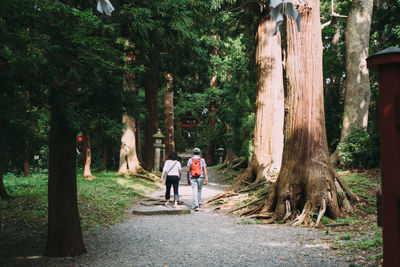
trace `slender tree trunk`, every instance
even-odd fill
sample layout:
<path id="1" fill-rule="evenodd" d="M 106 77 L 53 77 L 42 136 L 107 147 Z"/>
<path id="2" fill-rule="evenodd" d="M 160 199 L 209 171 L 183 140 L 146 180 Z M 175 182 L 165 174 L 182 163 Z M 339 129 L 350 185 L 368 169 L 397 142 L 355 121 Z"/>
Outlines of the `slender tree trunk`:
<path id="1" fill-rule="evenodd" d="M 25 140 L 24 145 L 24 166 L 23 164 L 24 177 L 28 177 L 30 176 L 29 159 L 29 155 L 28 140 Z"/>
<path id="2" fill-rule="evenodd" d="M 343 122 L 340 141 L 343 142 L 345 137 L 347 136 L 352 128 L 357 128 L 361 127 L 366 129 L 368 124 L 368 114 L 371 94 L 370 89 L 369 73 L 366 60 L 369 55 L 369 40 L 373 6 L 373 0 L 353 0 L 350 12 L 348 16 L 345 33 L 346 55 L 346 78 L 344 96 L 344 107 Z M 339 150 L 332 159 L 335 164 L 337 162 Z"/>
<path id="3" fill-rule="evenodd" d="M 154 147 L 154 140 L 153 136 L 157 131 L 158 127 L 158 115 L 157 111 L 158 91 L 158 69 L 153 65 L 150 69 L 147 78 L 147 82 L 145 94 L 145 102 L 148 112 L 146 115 L 145 136 L 145 166 L 146 170 L 151 171 L 154 165 L 155 152 Z"/>
<path id="4" fill-rule="evenodd" d="M 50 146 L 49 169 L 48 194 L 48 227 L 47 244 L 45 252 L 46 256 L 64 257 L 65 256 L 75 256 L 87 252 L 83 241 L 77 203 L 76 170 L 76 133 L 69 127 L 64 114 L 54 106 L 51 114 L 50 131 Z"/>
<path id="5" fill-rule="evenodd" d="M 10 197 L 7 192 L 4 186 L 3 176 L 3 172 L 2 149 L 0 149 L 0 195 L 1 199 L 10 199 Z M 2 134 L 2 121 L 1 112 L 0 114 L 0 144 L 1 146 Z M 0 230 L 1 228 L 1 221 L 0 223 Z M 1 214 L 0 216 L 0 222 L 1 220 Z"/>
<path id="6" fill-rule="evenodd" d="M 296 1 L 299 5 L 298 9 L 302 16 L 301 32 L 297 32 L 297 26 L 292 19 L 287 19 L 286 30 L 286 56 L 285 60 L 286 80 L 286 88 L 288 96 L 288 112 L 286 118 L 286 140 L 284 145 L 283 160 L 281 170 L 261 213 L 272 212 L 273 220 L 296 218 L 298 209 L 303 211 L 296 219 L 296 224 L 307 224 L 312 223 L 312 214 L 319 211 L 321 218 L 325 211 L 333 218 L 340 216 L 342 212 L 337 190 L 341 189 L 340 183 L 335 177 L 335 172 L 330 165 L 325 127 L 323 100 L 322 49 L 321 30 L 318 0 L 300 0 Z"/>
<path id="7" fill-rule="evenodd" d="M 227 142 L 225 154 L 225 159 L 223 165 L 225 165 L 229 166 L 231 163 L 235 158 L 235 156 L 232 150 L 228 144 Z M 228 136 L 231 134 L 228 134 L 232 131 L 232 127 L 227 123 L 226 124 L 226 132 Z"/>
<path id="8" fill-rule="evenodd" d="M 168 157 L 168 156 L 171 152 L 175 152 L 174 128 L 174 105 L 173 101 L 174 93 L 172 89 L 173 78 L 171 74 L 167 73 L 166 76 L 167 83 L 165 89 L 165 153 L 164 157 Z"/>
<path id="9" fill-rule="evenodd" d="M 100 166 L 102 167 L 100 168 L 106 170 L 108 166 L 108 144 L 106 143 L 104 143 L 103 146 L 102 161 Z"/>
<path id="10" fill-rule="evenodd" d="M 256 54 L 256 65 L 257 85 L 256 108 L 254 138 L 253 142 L 254 146 L 254 150 L 251 160 L 247 169 L 238 179 L 234 186 L 242 186 L 244 182 L 260 182 L 275 176 L 279 172 L 281 165 L 284 138 L 283 134 L 284 112 L 284 102 L 283 79 L 282 64 L 281 41 L 279 32 L 274 37 L 273 32 L 275 25 L 275 21 L 268 15 L 262 15 L 259 20 L 257 35 Z"/>
<path id="11" fill-rule="evenodd" d="M 84 178 L 88 180 L 93 180 L 93 177 L 91 171 L 91 138 L 89 133 L 85 133 L 83 136 L 83 143 L 84 163 Z"/>
<path id="12" fill-rule="evenodd" d="M 209 109 L 209 118 L 208 135 L 207 154 L 206 161 L 207 165 L 214 165 L 215 163 L 215 151 L 216 147 L 215 143 L 215 138 L 214 134 L 216 129 L 216 113 L 215 115 L 216 104 L 215 100 L 211 100 L 210 106 Z M 210 83 L 210 87 L 215 90 L 217 87 L 217 75 L 212 75 Z M 217 48 L 215 46 L 212 50 L 212 56 L 217 56 L 218 52 Z M 215 41 L 216 40 L 216 36 L 214 36 Z"/>

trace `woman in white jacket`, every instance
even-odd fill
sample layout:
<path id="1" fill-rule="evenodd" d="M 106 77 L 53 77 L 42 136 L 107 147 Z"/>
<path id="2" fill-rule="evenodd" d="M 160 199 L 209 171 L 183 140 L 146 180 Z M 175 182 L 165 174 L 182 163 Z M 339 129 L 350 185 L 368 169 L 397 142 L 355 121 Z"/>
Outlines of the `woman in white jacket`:
<path id="1" fill-rule="evenodd" d="M 174 208 L 177 208 L 179 199 L 178 186 L 179 188 L 179 181 L 181 178 L 182 174 L 182 170 L 180 162 L 177 159 L 177 154 L 173 152 L 171 153 L 170 153 L 167 160 L 165 161 L 162 173 L 162 182 L 166 185 L 166 189 L 165 200 L 166 198 L 165 206 L 168 207 L 170 206 L 170 193 L 171 185 L 173 186 L 174 192 Z"/>

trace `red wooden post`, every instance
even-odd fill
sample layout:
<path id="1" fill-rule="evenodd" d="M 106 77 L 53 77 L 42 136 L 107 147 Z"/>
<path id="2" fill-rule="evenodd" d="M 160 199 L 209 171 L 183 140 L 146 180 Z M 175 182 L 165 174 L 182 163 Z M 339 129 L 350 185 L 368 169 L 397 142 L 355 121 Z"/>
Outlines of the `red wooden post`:
<path id="1" fill-rule="evenodd" d="M 383 212 L 383 254 L 385 266 L 400 266 L 400 48 L 390 47 L 367 58 L 368 68 L 377 70 L 379 74 L 379 100 L 381 153 L 382 167 L 382 190 Z"/>

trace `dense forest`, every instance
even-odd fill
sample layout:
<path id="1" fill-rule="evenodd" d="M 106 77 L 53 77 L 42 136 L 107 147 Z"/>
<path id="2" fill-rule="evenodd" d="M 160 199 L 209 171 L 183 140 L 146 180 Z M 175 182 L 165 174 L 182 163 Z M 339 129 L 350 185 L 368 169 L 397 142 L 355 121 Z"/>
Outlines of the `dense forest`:
<path id="1" fill-rule="evenodd" d="M 209 166 L 245 168 L 231 187 L 236 190 L 271 182 L 270 192 L 261 203 L 249 212 L 274 221 L 290 220 L 297 224 L 310 224 L 310 213 L 318 213 L 317 225 L 322 216 L 340 217 L 356 197 L 336 174 L 334 167 L 351 168 L 374 168 L 380 165 L 378 105 L 378 87 L 376 74 L 368 71 L 365 58 L 400 41 L 400 17 L 391 15 L 400 12 L 400 1 L 396 0 L 294 0 L 283 8 L 281 1 L 204 0 L 163 0 L 145 1 L 111 0 L 112 10 L 103 9 L 108 1 L 100 0 L 1 0 L 0 5 L 0 191 L 2 202 L 13 196 L 3 183 L 3 174 L 12 173 L 28 177 L 35 172 L 48 173 L 48 230 L 46 256 L 78 255 L 86 250 L 82 237 L 76 198 L 77 167 L 88 181 L 93 180 L 92 170 L 110 170 L 122 175 L 147 175 L 154 178 L 154 136 L 159 128 L 165 136 L 165 156 L 174 151 L 180 152 L 197 147 L 201 148 Z M 225 153 L 223 162 L 217 161 L 221 147 Z"/>

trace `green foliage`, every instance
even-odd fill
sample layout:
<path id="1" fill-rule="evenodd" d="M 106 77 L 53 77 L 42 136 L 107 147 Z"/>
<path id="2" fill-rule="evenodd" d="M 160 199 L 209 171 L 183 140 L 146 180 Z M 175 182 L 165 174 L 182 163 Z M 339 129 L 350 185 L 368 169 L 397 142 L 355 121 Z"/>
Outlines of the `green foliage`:
<path id="1" fill-rule="evenodd" d="M 380 154 L 379 139 L 379 135 L 375 133 L 370 133 L 364 129 L 360 128 L 353 128 L 350 132 L 338 146 L 340 152 L 339 154 L 343 162 L 346 167 L 363 168 L 371 168 L 377 166 L 380 162 Z"/>

